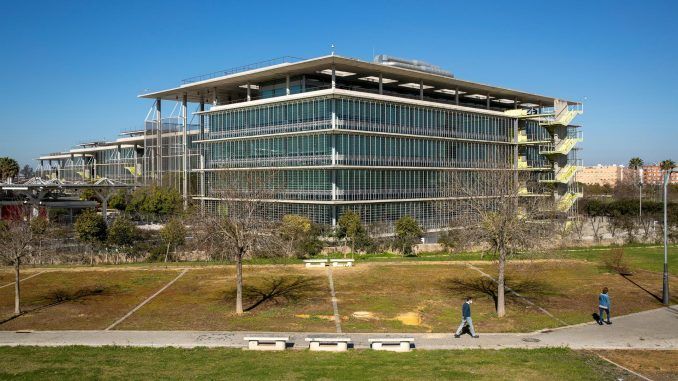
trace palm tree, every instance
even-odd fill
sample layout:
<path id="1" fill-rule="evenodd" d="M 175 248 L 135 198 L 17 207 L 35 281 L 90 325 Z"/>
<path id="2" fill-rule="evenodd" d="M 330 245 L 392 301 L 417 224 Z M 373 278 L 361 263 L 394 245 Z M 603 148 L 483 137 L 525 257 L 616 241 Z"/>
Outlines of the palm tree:
<path id="1" fill-rule="evenodd" d="M 676 165 L 674 161 L 670 159 L 668 159 L 659 163 L 661 169 L 665 171 L 671 170 L 672 169 L 676 167 Z"/>
<path id="2" fill-rule="evenodd" d="M 637 170 L 643 166 L 644 165 L 644 161 L 640 158 L 638 157 L 634 157 L 629 160 L 628 166 L 630 169 Z"/>
<path id="3" fill-rule="evenodd" d="M 14 178 L 19 172 L 19 167 L 18 163 L 14 159 L 7 157 L 0 157 L 0 181 L 6 180 L 8 178 Z"/>

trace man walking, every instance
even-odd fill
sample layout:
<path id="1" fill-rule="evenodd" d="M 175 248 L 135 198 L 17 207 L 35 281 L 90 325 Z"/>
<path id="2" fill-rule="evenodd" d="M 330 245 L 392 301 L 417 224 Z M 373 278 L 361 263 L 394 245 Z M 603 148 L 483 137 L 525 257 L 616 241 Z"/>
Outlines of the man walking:
<path id="1" fill-rule="evenodd" d="M 598 324 L 603 326 L 603 314 L 606 313 L 607 315 L 607 319 L 604 323 L 612 324 L 610 320 L 610 301 L 608 293 L 608 288 L 604 287 L 601 294 L 599 296 L 599 319 Z"/>
<path id="2" fill-rule="evenodd" d="M 470 334 L 474 339 L 479 337 L 475 332 L 471 316 L 471 311 L 472 297 L 468 296 L 465 302 L 462 306 L 462 320 L 454 336 L 455 338 L 459 338 L 462 332 L 465 325 L 468 325 Z"/>

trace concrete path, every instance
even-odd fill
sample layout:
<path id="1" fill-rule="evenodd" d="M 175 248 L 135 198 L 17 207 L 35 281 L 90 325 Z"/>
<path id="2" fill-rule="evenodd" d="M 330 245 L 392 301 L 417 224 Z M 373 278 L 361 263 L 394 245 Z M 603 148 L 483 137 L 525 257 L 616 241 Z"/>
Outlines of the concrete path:
<path id="1" fill-rule="evenodd" d="M 674 306 L 629 315 L 613 319 L 613 325 L 584 324 L 556 329 L 545 332 L 518 334 L 505 333 L 487 334 L 480 333 L 480 339 L 472 339 L 468 335 L 455 340 L 452 334 L 432 333 L 394 333 L 386 334 L 364 333 L 343 333 L 342 336 L 351 337 L 357 348 L 368 348 L 368 339 L 378 337 L 397 337 L 406 336 L 415 338 L 415 346 L 419 349 L 463 349 L 474 348 L 491 349 L 514 348 L 568 347 L 574 349 L 651 349 L 678 350 L 678 308 Z M 115 345 L 120 346 L 175 347 L 191 348 L 196 347 L 226 347 L 241 348 L 246 346 L 243 337 L 270 334 L 290 336 L 294 348 L 304 349 L 308 346 L 304 339 L 309 336 L 325 335 L 335 337 L 337 333 L 269 332 L 217 332 L 195 331 L 111 331 L 56 331 L 0 332 L 0 345 L 9 346 L 27 345 L 40 346 L 55 346 L 74 345 L 97 346 Z"/>

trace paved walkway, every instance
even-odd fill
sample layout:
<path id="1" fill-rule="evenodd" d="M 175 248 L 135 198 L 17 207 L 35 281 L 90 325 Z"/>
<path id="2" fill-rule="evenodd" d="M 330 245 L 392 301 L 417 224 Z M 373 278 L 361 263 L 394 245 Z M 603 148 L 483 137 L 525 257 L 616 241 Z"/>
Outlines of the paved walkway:
<path id="1" fill-rule="evenodd" d="M 477 348 L 489 349 L 516 348 L 565 347 L 575 349 L 651 349 L 678 350 L 678 305 L 624 316 L 614 319 L 612 325 L 584 324 L 556 329 L 546 332 L 515 334 L 508 333 L 484 334 L 480 331 L 480 339 L 472 339 L 468 335 L 456 340 L 451 334 L 423 333 L 408 334 L 398 333 L 385 334 L 363 333 L 345 333 L 341 336 L 351 337 L 356 348 L 368 348 L 368 338 L 383 337 L 415 337 L 415 347 L 422 349 L 454 349 Z M 13 346 L 21 345 L 50 346 L 78 345 L 93 346 L 117 345 L 122 346 L 175 347 L 191 348 L 196 347 L 226 347 L 241 348 L 245 346 L 244 336 L 273 334 L 289 336 L 295 348 L 307 348 L 304 338 L 313 335 L 337 336 L 337 333 L 263 332 L 152 331 L 111 331 L 58 331 L 0 332 L 0 345 Z"/>

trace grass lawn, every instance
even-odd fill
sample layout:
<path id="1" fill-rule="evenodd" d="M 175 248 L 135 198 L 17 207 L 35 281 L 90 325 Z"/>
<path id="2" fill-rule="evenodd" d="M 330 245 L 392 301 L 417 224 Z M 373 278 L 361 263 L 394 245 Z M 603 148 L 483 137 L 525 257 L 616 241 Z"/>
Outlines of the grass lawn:
<path id="1" fill-rule="evenodd" d="M 235 267 L 193 269 L 169 288 L 121 324 L 115 329 L 194 330 L 256 330 L 333 332 L 335 327 L 328 283 L 325 271 L 309 271 L 297 266 L 244 266 L 244 309 L 252 308 L 244 315 L 239 317 L 234 313 L 235 305 Z"/>
<path id="2" fill-rule="evenodd" d="M 664 254 L 663 247 L 649 246 L 633 246 L 624 248 L 624 257 L 628 262 L 632 269 L 640 269 L 659 273 L 663 272 Z M 562 256 L 578 259 L 582 259 L 595 262 L 602 263 L 602 257 L 609 248 L 593 248 L 589 249 L 575 249 L 564 251 Z M 678 276 L 678 246 L 673 245 L 668 247 L 668 256 L 669 270 L 670 274 Z"/>
<path id="3" fill-rule="evenodd" d="M 570 324 L 592 321 L 591 313 L 597 312 L 598 296 L 603 287 L 609 287 L 611 300 L 613 317 L 655 308 L 663 307 L 660 301 L 662 284 L 661 274 L 655 274 L 647 272 L 638 272 L 625 278 L 617 274 L 608 272 L 603 266 L 580 262 L 526 262 L 509 264 L 507 267 L 508 285 L 522 295 L 550 312 L 556 317 Z M 532 322 L 531 330 L 562 325 L 542 314 L 533 315 L 534 308 L 514 298 L 508 307 L 508 318 L 515 314 L 524 315 L 521 324 L 510 325 L 510 319 L 502 319 L 503 326 L 499 330 L 504 331 L 527 330 Z M 496 266 L 491 264 L 481 264 L 476 266 L 496 278 Z M 489 302 L 491 297 L 478 291 L 477 295 Z M 670 283 L 673 290 L 678 286 L 678 279 L 673 278 Z M 674 293 L 671 303 L 678 303 L 678 297 Z M 527 316 L 535 316 L 528 321 Z"/>
<path id="4" fill-rule="evenodd" d="M 105 347 L 96 348 L 76 347 L 47 348 L 29 347 L 0 347 L 0 362 L 7 365 L 0 368 L 0 379 L 12 378 L 41 380 L 82 379 L 214 379 L 243 380 L 275 379 L 288 380 L 380 380 L 384 379 L 395 380 L 495 380 L 499 379 L 532 380 L 613 380 L 622 375 L 619 369 L 591 354 L 562 349 L 516 350 L 416 351 L 404 354 L 368 351 L 354 351 L 343 353 L 320 353 L 304 351 L 268 352 L 252 352 L 234 349 L 179 349 L 127 348 Z"/>
<path id="5" fill-rule="evenodd" d="M 26 314 L 0 325 L 1 330 L 34 329 L 38 330 L 61 329 L 104 329 L 176 276 L 177 270 L 163 271 L 140 270 L 128 271 L 118 271 L 110 270 L 88 271 L 49 271 L 21 283 L 22 289 L 22 307 Z M 6 287 L 0 290 L 0 321 L 12 316 L 14 305 L 14 287 Z"/>
<path id="6" fill-rule="evenodd" d="M 662 351 L 622 350 L 614 351 L 596 351 L 601 355 L 614 362 L 656 381 L 670 381 L 678 379 L 678 351 Z"/>
<path id="7" fill-rule="evenodd" d="M 506 318 L 498 319 L 494 311 L 495 285 L 459 260 L 478 260 L 479 254 L 428 254 L 421 257 L 372 257 L 359 261 L 354 268 L 334 268 L 333 275 L 342 327 L 345 332 L 449 332 L 458 325 L 461 303 L 467 294 L 477 298 L 473 308 L 474 323 L 479 332 L 526 332 L 564 325 L 508 293 Z M 335 332 L 335 326 L 326 269 L 305 269 L 302 264 L 245 266 L 245 315 L 234 315 L 235 278 L 234 267 L 229 265 L 200 266 L 196 263 L 178 263 L 192 267 L 188 273 L 115 329 L 156 330 L 240 330 Z M 597 302 L 597 296 L 603 286 L 610 288 L 614 316 L 660 307 L 661 274 L 655 270 L 662 262 L 662 247 L 625 247 L 626 257 L 635 273 L 627 278 L 611 273 L 601 264 L 607 249 L 596 248 L 555 252 L 563 260 L 513 261 L 508 268 L 508 285 L 567 324 L 590 321 Z M 24 315 L 0 325 L 3 330 L 30 329 L 103 329 L 175 277 L 179 270 L 177 265 L 146 264 L 117 266 L 54 268 L 22 283 Z M 13 310 L 13 287 L 5 287 L 0 290 L 0 321 L 10 317 Z M 484 260 L 472 263 L 491 275 L 496 275 L 496 263 Z M 0 285 L 9 283 L 14 278 L 10 267 L 0 270 Z M 678 271 L 677 248 L 673 247 L 670 252 L 673 272 Z M 21 272 L 24 278 L 41 270 L 32 268 Z M 671 289 L 678 290 L 678 278 L 671 277 Z"/>

